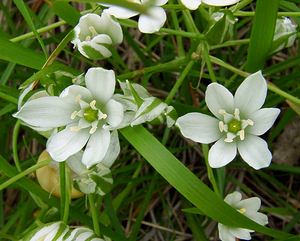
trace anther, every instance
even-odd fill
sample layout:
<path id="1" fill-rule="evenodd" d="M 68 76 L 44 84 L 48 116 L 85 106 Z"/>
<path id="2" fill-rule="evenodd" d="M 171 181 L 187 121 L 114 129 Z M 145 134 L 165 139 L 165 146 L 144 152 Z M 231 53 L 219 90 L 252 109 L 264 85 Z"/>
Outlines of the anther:
<path id="1" fill-rule="evenodd" d="M 247 120 L 248 125 L 253 126 L 254 124 L 254 122 L 250 119 Z"/>
<path id="2" fill-rule="evenodd" d="M 242 140 L 242 142 L 245 138 L 245 131 L 243 130 L 241 130 L 236 134 L 240 136 L 240 140 Z"/>
<path id="3" fill-rule="evenodd" d="M 238 209 L 238 213 L 239 211 L 242 215 L 243 214 L 246 212 L 246 208 L 242 208 Z"/>
<path id="4" fill-rule="evenodd" d="M 223 132 L 224 130 L 224 123 L 225 122 L 221 121 L 219 123 L 219 128 L 220 132 Z"/>
<path id="5" fill-rule="evenodd" d="M 93 110 L 97 110 L 96 105 L 95 107 L 96 103 L 96 100 L 94 100 L 90 102 L 90 106 Z"/>
<path id="6" fill-rule="evenodd" d="M 77 126 L 74 126 L 70 127 L 70 130 L 74 132 L 76 132 L 80 130 L 81 128 Z"/>
<path id="7" fill-rule="evenodd" d="M 235 108 L 234 113 L 234 115 L 235 119 L 240 120 L 240 112 L 238 108 Z"/>
<path id="8" fill-rule="evenodd" d="M 81 95 L 77 95 L 75 99 L 78 103 L 79 102 L 81 101 Z"/>

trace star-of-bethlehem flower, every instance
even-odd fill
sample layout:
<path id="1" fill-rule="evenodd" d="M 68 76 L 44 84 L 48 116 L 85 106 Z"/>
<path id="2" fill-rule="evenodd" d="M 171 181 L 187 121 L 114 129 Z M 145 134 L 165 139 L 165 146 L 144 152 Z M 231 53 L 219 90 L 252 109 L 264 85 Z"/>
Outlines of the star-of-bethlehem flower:
<path id="1" fill-rule="evenodd" d="M 155 0 L 151 2 L 153 5 L 149 7 L 149 8 L 146 14 L 142 14 L 139 16 L 138 25 L 139 30 L 143 33 L 153 33 L 159 31 L 160 29 L 164 24 L 166 20 L 166 14 L 164 10 L 161 6 L 162 6 L 168 2 L 168 0 Z M 101 5 L 109 7 L 108 9 L 107 9 L 103 11 L 106 12 L 120 19 L 126 19 L 139 15 L 139 12 L 134 11 L 123 7 L 113 5 L 105 4 L 101 4 Z M 144 5 L 148 4 L 149 0 L 132 0 L 132 2 L 136 2 L 135 3 Z"/>
<path id="2" fill-rule="evenodd" d="M 179 118 L 176 124 L 179 128 L 183 136 L 197 142 L 207 144 L 217 141 L 209 150 L 208 160 L 211 167 L 218 168 L 226 165 L 234 159 L 238 151 L 243 160 L 253 168 L 258 169 L 269 166 L 271 161 L 272 156 L 265 141 L 258 136 L 264 134 L 274 123 L 280 112 L 278 108 L 261 108 L 264 103 L 267 93 L 267 83 L 260 71 L 247 77 L 238 88 L 234 96 L 222 85 L 215 83 L 210 84 L 207 88 L 205 95 L 205 101 L 210 111 L 214 114 L 216 118 L 200 113 L 189 113 Z"/>
<path id="3" fill-rule="evenodd" d="M 225 202 L 250 219 L 260 224 L 260 225 L 264 225 L 268 224 L 268 218 L 265 214 L 258 212 L 261 205 L 261 201 L 258 197 L 254 197 L 242 200 L 242 195 L 238 191 L 228 194 L 224 200 Z M 231 227 L 218 223 L 219 236 L 222 241 L 235 241 L 236 238 L 246 240 L 250 240 L 251 238 L 250 233 L 255 231 L 251 230 L 242 228 Z"/>
<path id="4" fill-rule="evenodd" d="M 123 36 L 122 29 L 119 23 L 112 19 L 112 18 L 107 12 L 103 12 L 101 16 L 92 13 L 84 15 L 80 18 L 79 22 L 74 29 L 75 37 L 73 41 L 74 47 L 77 47 L 80 53 L 84 56 L 91 59 L 101 59 L 110 57 L 112 54 L 109 48 L 113 45 L 119 44 L 123 41 Z"/>
<path id="5" fill-rule="evenodd" d="M 113 99 L 116 81 L 114 72 L 111 70 L 106 70 L 102 68 L 90 68 L 85 75 L 85 81 L 86 87 L 76 85 L 72 85 L 63 90 L 60 96 L 48 96 L 35 99 L 26 102 L 14 116 L 20 119 L 30 126 L 41 128 L 50 128 L 66 127 L 56 133 L 54 132 L 48 140 L 46 149 L 54 161 L 62 162 L 85 147 L 81 162 L 86 165 L 88 168 L 112 155 L 108 150 L 118 150 L 109 146 L 116 145 L 116 141 L 111 139 L 111 131 L 115 131 L 123 119 L 123 108 L 122 104 Z M 117 138 L 117 135 L 112 135 Z"/>
<path id="6" fill-rule="evenodd" d="M 180 0 L 185 7 L 191 10 L 196 10 L 202 2 L 208 5 L 215 6 L 225 6 L 232 5 L 240 1 L 241 0 Z"/>

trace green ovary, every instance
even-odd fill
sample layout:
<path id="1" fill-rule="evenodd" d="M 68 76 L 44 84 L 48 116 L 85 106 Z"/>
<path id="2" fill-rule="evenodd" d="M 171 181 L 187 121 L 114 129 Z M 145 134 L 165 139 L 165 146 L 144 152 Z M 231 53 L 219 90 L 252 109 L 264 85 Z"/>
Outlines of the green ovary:
<path id="1" fill-rule="evenodd" d="M 98 119 L 98 110 L 95 110 L 89 107 L 84 110 L 84 114 L 83 115 L 85 120 L 89 122 L 93 122 Z"/>
<path id="2" fill-rule="evenodd" d="M 228 131 L 232 133 L 236 133 L 242 129 L 241 122 L 241 121 L 234 119 L 233 119 L 227 124 L 228 126 Z"/>

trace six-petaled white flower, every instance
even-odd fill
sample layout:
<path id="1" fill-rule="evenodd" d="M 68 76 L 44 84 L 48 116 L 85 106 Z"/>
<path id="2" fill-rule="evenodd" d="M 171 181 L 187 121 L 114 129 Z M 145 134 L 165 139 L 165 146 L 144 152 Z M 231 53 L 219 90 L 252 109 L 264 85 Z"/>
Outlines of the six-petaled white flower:
<path id="1" fill-rule="evenodd" d="M 80 19 L 78 25 L 74 28 L 75 36 L 74 40 L 72 42 L 74 45 L 74 47 L 77 47 L 81 54 L 88 58 L 93 59 L 101 59 L 110 57 L 112 54 L 110 50 L 111 45 L 121 44 L 123 37 L 122 29 L 119 23 L 112 19 L 112 18 L 107 12 L 103 12 L 101 16 L 92 13 L 84 15 Z"/>
<path id="2" fill-rule="evenodd" d="M 265 225 L 268 224 L 268 218 L 265 214 L 258 212 L 261 205 L 261 201 L 258 197 L 254 197 L 242 200 L 242 195 L 237 191 L 227 195 L 224 201 L 245 216 L 261 225 Z M 250 240 L 251 238 L 250 233 L 255 231 L 247 229 L 235 227 L 230 227 L 220 223 L 218 225 L 219 234 L 219 238 L 223 241 L 235 241 L 237 237 L 239 239 Z"/>
<path id="3" fill-rule="evenodd" d="M 113 99 L 116 81 L 114 72 L 111 70 L 106 70 L 102 68 L 90 68 L 85 75 L 85 81 L 86 87 L 76 85 L 72 85 L 66 88 L 59 96 L 48 96 L 28 101 L 22 107 L 14 116 L 20 119 L 31 126 L 42 128 L 47 128 L 66 127 L 51 136 L 47 143 L 47 150 L 51 156 L 55 161 L 62 162 L 85 147 L 81 162 L 86 165 L 88 168 L 112 155 L 108 150 L 116 150 L 115 148 L 111 148 L 110 145 L 117 145 L 112 141 L 110 132 L 116 129 L 123 119 L 123 105 Z"/>
<path id="4" fill-rule="evenodd" d="M 264 134 L 274 123 L 280 112 L 277 108 L 261 108 L 264 103 L 267 92 L 267 83 L 260 71 L 247 77 L 238 88 L 234 96 L 222 85 L 215 83 L 210 84 L 207 88 L 205 95 L 205 100 L 209 109 L 217 118 L 212 117 L 201 113 L 189 113 L 179 118 L 176 123 L 184 137 L 188 138 L 196 142 L 207 144 L 217 141 L 210 149 L 208 159 L 210 166 L 214 168 L 218 168 L 226 165 L 234 159 L 238 151 L 245 162 L 255 169 L 259 169 L 269 166 L 271 161 L 272 156 L 265 141 L 258 136 Z"/>
<path id="5" fill-rule="evenodd" d="M 168 0 L 154 0 L 153 3 L 151 1 L 152 6 L 150 6 L 146 13 L 139 16 L 138 25 L 139 30 L 143 33 L 153 33 L 159 31 L 160 29 L 164 24 L 166 20 L 166 14 L 164 10 L 161 6 L 162 6 L 167 3 Z M 103 11 L 106 12 L 120 19 L 126 19 L 139 15 L 139 12 L 134 11 L 123 7 L 113 5 L 103 4 L 102 5 L 110 7 L 107 9 Z M 147 5 L 150 0 L 132 0 L 132 2 L 134 2 L 138 4 Z"/>
<path id="6" fill-rule="evenodd" d="M 225 6 L 232 5 L 240 1 L 241 0 L 180 0 L 185 7 L 191 10 L 195 10 L 199 7 L 201 3 L 204 3 L 208 5 L 215 6 Z"/>

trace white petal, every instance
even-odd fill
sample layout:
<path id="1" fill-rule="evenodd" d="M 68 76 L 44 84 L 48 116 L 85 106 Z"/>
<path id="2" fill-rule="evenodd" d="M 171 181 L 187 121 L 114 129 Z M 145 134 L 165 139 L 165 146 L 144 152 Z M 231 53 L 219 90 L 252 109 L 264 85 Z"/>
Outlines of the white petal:
<path id="1" fill-rule="evenodd" d="M 74 103 L 66 102 L 61 98 L 54 96 L 49 97 L 43 97 L 26 102 L 17 113 L 14 114 L 14 117 L 18 118 L 30 125 L 38 127 L 47 128 L 53 128 L 67 125 L 73 122 L 71 118 L 72 112 L 78 108 L 75 102 Z"/>
<path id="2" fill-rule="evenodd" d="M 234 192 L 229 194 L 225 197 L 224 201 L 231 206 L 235 208 L 239 208 L 238 205 L 242 198 L 242 196 L 240 192 L 236 191 Z"/>
<path id="3" fill-rule="evenodd" d="M 232 5 L 240 1 L 241 0 L 202 0 L 202 2 L 208 5 L 215 6 L 225 6 Z"/>
<path id="4" fill-rule="evenodd" d="M 197 142 L 208 144 L 217 140 L 221 138 L 221 133 L 218 128 L 219 122 L 217 119 L 200 113 L 190 113 L 178 118 L 176 124 L 179 128 L 183 136 Z"/>
<path id="5" fill-rule="evenodd" d="M 240 109 L 242 117 L 243 116 L 247 116 L 261 108 L 265 101 L 265 100 L 267 93 L 267 83 L 263 76 L 262 75 L 261 71 L 259 71 L 255 73 L 248 76 L 241 84 L 238 88 L 235 94 L 234 100 L 235 104 L 235 107 Z"/>
<path id="6" fill-rule="evenodd" d="M 55 161 L 60 162 L 64 161 L 72 155 L 80 151 L 84 146 L 86 144 L 88 139 L 90 135 L 88 129 L 84 129 L 77 131 L 71 131 L 69 127 L 68 127 L 63 130 L 57 133 L 50 137 L 47 143 L 47 150 L 51 156 Z"/>
<path id="7" fill-rule="evenodd" d="M 83 151 L 79 151 L 79 152 L 71 156 L 67 159 L 67 163 L 70 168 L 75 174 L 80 175 L 84 174 L 87 170 L 85 166 L 83 165 L 81 159 L 82 161 Z"/>
<path id="8" fill-rule="evenodd" d="M 112 55 L 109 49 L 106 47 L 102 45 L 96 43 L 92 41 L 85 41 L 79 44 L 78 45 L 78 49 L 81 54 L 87 58 L 95 60 L 106 58 L 110 57 Z"/>
<path id="9" fill-rule="evenodd" d="M 230 232 L 236 237 L 240 239 L 246 240 L 250 240 L 251 238 L 251 236 L 249 230 L 241 228 L 230 228 Z"/>
<path id="10" fill-rule="evenodd" d="M 99 24 L 97 26 L 97 32 L 102 33 L 109 35 L 113 42 L 113 44 L 120 44 L 123 40 L 123 34 L 122 29 L 119 23 L 112 19 L 111 15 L 105 11 L 104 11 L 101 16 Z"/>
<path id="11" fill-rule="evenodd" d="M 276 108 L 262 108 L 250 115 L 249 117 L 254 123 L 254 125 L 252 126 L 248 126 L 246 130 L 249 133 L 255 135 L 261 135 L 271 128 L 274 123 L 280 112 L 280 109 Z"/>
<path id="12" fill-rule="evenodd" d="M 153 33 L 159 31 L 160 29 L 164 24 L 166 20 L 166 14 L 163 8 L 159 7 L 152 7 L 148 10 L 147 15 L 145 14 L 140 15 L 138 23 L 138 27 L 141 32 L 144 33 Z"/>
<path id="13" fill-rule="evenodd" d="M 155 5 L 157 6 L 161 6 L 165 5 L 168 1 L 169 0 L 155 0 Z"/>
<path id="14" fill-rule="evenodd" d="M 110 99 L 105 106 L 105 112 L 107 115 L 107 121 L 110 125 L 112 127 L 116 127 L 122 122 L 124 114 L 122 104 L 112 99 Z"/>
<path id="15" fill-rule="evenodd" d="M 235 236 L 234 237 L 230 231 L 230 228 L 220 223 L 218 223 L 218 227 L 219 235 L 220 240 L 225 241 L 236 241 Z"/>
<path id="16" fill-rule="evenodd" d="M 60 222 L 57 222 L 52 224 L 47 226 L 47 225 L 43 227 L 37 232 L 34 235 L 30 240 L 44 240 L 47 236 L 52 234 L 52 233 L 56 234 L 60 226 Z"/>
<path id="17" fill-rule="evenodd" d="M 118 132 L 117 131 L 113 131 L 111 134 L 110 143 L 107 152 L 105 156 L 101 162 L 101 164 L 102 164 L 109 168 L 111 167 L 117 158 L 120 152 L 120 145 L 118 136 Z"/>
<path id="18" fill-rule="evenodd" d="M 201 2 L 201 0 L 181 0 L 181 3 L 187 8 L 191 10 L 195 10 L 200 6 Z"/>
<path id="19" fill-rule="evenodd" d="M 246 216 L 252 220 L 260 224 L 260 225 L 264 225 L 268 224 L 268 216 L 262 213 L 258 212 L 246 212 L 245 215 Z"/>
<path id="20" fill-rule="evenodd" d="M 209 163 L 212 168 L 217 168 L 222 167 L 226 165 L 234 159 L 236 155 L 237 151 L 236 144 L 235 142 L 229 143 L 225 142 L 223 138 L 222 138 L 219 140 L 211 147 L 209 151 L 208 158 Z"/>
<path id="21" fill-rule="evenodd" d="M 107 130 L 100 128 L 95 133 L 91 135 L 90 139 L 88 142 L 83 155 L 82 162 L 85 165 L 89 168 L 94 165 L 101 162 L 102 160 L 105 156 L 107 152 L 109 146 L 110 140 L 110 132 Z"/>
<path id="22" fill-rule="evenodd" d="M 139 14 L 138 12 L 130 10 L 126 8 L 118 6 L 112 6 L 105 10 L 103 11 L 117 18 L 122 19 L 128 19 Z"/>
<path id="23" fill-rule="evenodd" d="M 77 99 L 79 95 L 81 99 L 88 103 L 92 101 L 92 95 L 90 91 L 86 88 L 82 86 L 76 85 L 71 85 L 63 90 L 60 95 L 61 98 L 67 99 L 71 101 L 76 101 L 76 97 Z"/>
<path id="24" fill-rule="evenodd" d="M 131 122 L 131 126 L 138 125 L 147 122 L 149 122 L 160 116 L 164 111 L 167 107 L 167 104 L 164 103 L 159 100 L 158 98 L 154 97 L 148 97 L 150 98 L 146 98 L 142 105 L 140 106 L 135 115 L 135 117 L 133 121 Z"/>
<path id="25" fill-rule="evenodd" d="M 272 155 L 268 148 L 268 146 L 266 142 L 261 138 L 254 135 L 249 134 L 245 136 L 245 140 L 243 141 L 238 142 L 238 149 L 241 156 L 244 161 L 249 165 L 255 169 L 260 169 L 269 166 L 272 158 Z"/>
<path id="26" fill-rule="evenodd" d="M 245 199 L 239 202 L 238 207 L 239 208 L 245 208 L 247 213 L 248 210 L 249 211 L 258 211 L 261 205 L 261 200 L 257 197 L 250 197 L 252 198 Z"/>
<path id="27" fill-rule="evenodd" d="M 220 119 L 223 119 L 223 116 L 218 112 L 221 110 L 225 110 L 227 113 L 232 114 L 234 110 L 234 102 L 232 94 L 223 86 L 219 84 L 215 83 L 211 83 L 213 84 L 208 85 L 207 89 L 205 93 L 205 100 L 207 105 L 209 109 L 214 115 Z"/>
<path id="28" fill-rule="evenodd" d="M 107 70 L 100 67 L 96 67 L 98 68 L 90 68 L 87 72 L 85 76 L 85 80 L 87 88 L 90 90 L 97 102 L 104 104 L 111 98 L 114 92 L 115 88 L 116 81 L 115 80 L 115 74 L 113 70 Z"/>

